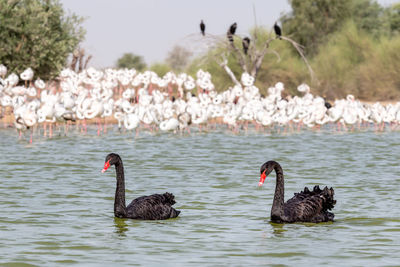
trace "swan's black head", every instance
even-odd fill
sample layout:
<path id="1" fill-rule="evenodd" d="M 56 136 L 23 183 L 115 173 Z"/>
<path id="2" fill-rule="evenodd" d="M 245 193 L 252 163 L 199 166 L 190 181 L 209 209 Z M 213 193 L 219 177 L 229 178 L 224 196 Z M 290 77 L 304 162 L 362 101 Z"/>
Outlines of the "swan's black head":
<path id="1" fill-rule="evenodd" d="M 277 163 L 274 161 L 267 161 L 261 166 L 260 171 L 260 180 L 258 185 L 261 186 L 264 182 L 267 176 L 273 171 L 275 166 Z"/>
<path id="2" fill-rule="evenodd" d="M 102 173 L 104 173 L 111 165 L 115 165 L 117 162 L 121 161 L 121 159 L 119 155 L 114 153 L 111 153 L 106 156 L 106 157 L 103 169 L 102 168 Z"/>

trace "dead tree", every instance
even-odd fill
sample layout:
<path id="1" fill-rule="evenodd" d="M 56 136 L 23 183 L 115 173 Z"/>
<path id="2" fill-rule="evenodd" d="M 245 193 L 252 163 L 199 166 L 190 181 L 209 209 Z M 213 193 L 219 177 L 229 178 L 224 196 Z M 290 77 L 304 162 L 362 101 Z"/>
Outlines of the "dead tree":
<path id="1" fill-rule="evenodd" d="M 281 60 L 278 52 L 270 48 L 270 42 L 277 40 L 281 40 L 288 41 L 297 51 L 307 66 L 312 82 L 316 81 L 315 75 L 304 54 L 304 47 L 288 37 L 281 35 L 274 37 L 270 37 L 261 45 L 257 46 L 258 42 L 257 25 L 251 40 L 248 37 L 242 38 L 237 35 L 232 34 L 231 35 L 229 29 L 227 33 L 227 41 L 224 42 L 225 46 L 224 52 L 218 56 L 221 58 L 217 62 L 225 71 L 235 84 L 240 84 L 228 65 L 227 55 L 231 54 L 235 59 L 243 71 L 249 73 L 255 80 L 262 65 L 263 60 L 266 54 L 271 53 L 276 55 L 278 62 Z M 243 48 L 239 48 L 234 41 L 235 38 L 241 38 L 240 42 L 243 46 Z"/>
<path id="2" fill-rule="evenodd" d="M 88 57 L 85 53 L 85 50 L 82 48 L 78 48 L 76 49 L 75 49 L 72 55 L 72 59 L 70 64 L 70 68 L 75 71 L 77 72 L 81 72 L 84 69 L 86 69 L 89 62 L 92 58 L 92 55 L 88 55 Z"/>

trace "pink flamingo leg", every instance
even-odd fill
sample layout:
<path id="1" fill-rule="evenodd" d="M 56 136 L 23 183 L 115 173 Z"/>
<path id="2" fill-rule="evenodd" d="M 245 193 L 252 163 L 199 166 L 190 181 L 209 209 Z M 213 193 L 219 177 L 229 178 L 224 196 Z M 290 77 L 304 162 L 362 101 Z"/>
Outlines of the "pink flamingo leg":
<path id="1" fill-rule="evenodd" d="M 49 127 L 49 138 L 52 138 L 53 134 L 53 124 L 50 124 Z"/>
<path id="2" fill-rule="evenodd" d="M 43 136 L 46 137 L 47 135 L 47 125 L 45 121 L 43 124 L 43 132 L 44 130 Z"/>
<path id="3" fill-rule="evenodd" d="M 96 125 L 97 123 L 97 135 L 100 136 L 101 129 L 100 122 L 98 118 L 96 118 L 96 123 L 97 121 Z"/>
<path id="4" fill-rule="evenodd" d="M 87 132 L 87 126 L 86 119 L 87 118 L 83 119 L 83 123 L 82 124 L 85 135 Z"/>

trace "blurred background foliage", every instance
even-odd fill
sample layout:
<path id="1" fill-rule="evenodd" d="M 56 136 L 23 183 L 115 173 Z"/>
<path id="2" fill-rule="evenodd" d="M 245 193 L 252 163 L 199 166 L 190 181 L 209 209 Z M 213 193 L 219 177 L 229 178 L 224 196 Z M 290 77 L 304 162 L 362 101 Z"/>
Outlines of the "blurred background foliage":
<path id="1" fill-rule="evenodd" d="M 144 60 L 143 57 L 132 53 L 125 53 L 117 60 L 116 67 L 119 68 L 126 68 L 131 69 L 133 68 L 139 71 L 142 71 L 146 69 L 147 67 L 147 65 Z"/>
<path id="2" fill-rule="evenodd" d="M 0 63 L 6 65 L 10 72 L 20 73 L 30 66 L 33 69 L 36 76 L 45 79 L 49 79 L 54 78 L 67 63 L 68 58 L 77 47 L 84 37 L 85 32 L 81 25 L 83 19 L 73 14 L 68 16 L 65 14 L 61 4 L 55 0 L 0 0 Z"/>
<path id="3" fill-rule="evenodd" d="M 316 79 L 312 80 L 306 65 L 294 47 L 288 41 L 275 39 L 269 43 L 268 52 L 264 57 L 255 82 L 262 94 L 266 94 L 269 87 L 280 81 L 285 84 L 287 94 L 297 94 L 297 86 L 304 82 L 310 85 L 313 93 L 321 95 L 331 99 L 344 97 L 350 93 L 363 100 L 391 100 L 400 99 L 400 3 L 385 7 L 373 0 L 288 0 L 293 10 L 277 19 L 282 29 L 283 35 L 304 46 L 304 53 L 315 73 Z M 37 77 L 44 79 L 54 78 L 64 66 L 71 66 L 69 60 L 77 50 L 84 37 L 85 32 L 81 25 L 84 19 L 72 14 L 66 15 L 58 0 L 0 0 L 0 63 L 6 65 L 10 72 L 20 73 L 29 66 L 33 69 Z M 221 33 L 217 40 L 205 54 L 193 55 L 189 48 L 180 46 L 173 47 L 163 62 L 158 62 L 148 66 L 141 56 L 133 53 L 126 53 L 116 60 L 115 68 L 134 68 L 140 71 L 149 69 L 161 76 L 171 70 L 176 73 L 187 72 L 194 76 L 200 67 L 210 72 L 217 91 L 223 91 L 234 84 L 221 65 L 222 58 L 226 59 L 229 67 L 239 80 L 242 73 L 238 58 L 229 47 L 225 33 Z M 261 51 L 266 41 L 276 37 L 271 27 L 260 26 L 250 29 L 247 35 L 251 40 L 250 49 Z M 241 49 L 243 36 L 234 36 L 235 46 Z M 245 56 L 246 64 L 251 64 L 250 56 Z M 262 16 L 262 10 L 256 10 L 258 16 Z"/>
<path id="4" fill-rule="evenodd" d="M 265 94 L 268 87 L 272 86 L 279 81 L 284 82 L 287 94 L 298 94 L 296 87 L 303 82 L 310 84 L 313 92 L 331 99 L 344 97 L 348 94 L 353 94 L 359 98 L 366 100 L 392 100 L 400 98 L 400 3 L 384 8 L 375 1 L 369 0 L 289 0 L 293 12 L 284 15 L 279 19 L 282 29 L 282 34 L 301 44 L 305 47 L 305 55 L 315 73 L 316 81 L 312 82 L 305 64 L 293 46 L 283 40 L 274 40 L 270 45 L 270 51 L 275 50 L 280 56 L 279 62 L 274 52 L 267 54 L 264 58 L 262 66 L 257 76 L 256 84 L 260 89 L 261 93 Z M 233 84 L 229 77 L 217 63 L 215 59 L 226 46 L 226 41 L 220 43 L 218 47 L 209 52 L 201 59 L 194 59 L 187 70 L 193 74 L 198 68 L 202 68 L 212 73 L 213 81 L 216 85 L 217 90 L 224 90 Z M 270 28 L 258 27 L 250 30 L 251 39 L 254 39 L 254 32 L 257 32 L 258 42 L 275 36 Z M 229 66 L 236 75 L 240 78 L 241 70 L 235 58 L 230 54 L 228 58 Z"/>

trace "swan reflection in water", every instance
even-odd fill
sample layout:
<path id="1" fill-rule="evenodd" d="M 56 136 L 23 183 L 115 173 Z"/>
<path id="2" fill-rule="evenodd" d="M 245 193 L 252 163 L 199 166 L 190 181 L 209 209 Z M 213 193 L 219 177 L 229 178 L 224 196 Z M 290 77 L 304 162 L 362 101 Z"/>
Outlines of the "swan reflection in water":
<path id="1" fill-rule="evenodd" d="M 269 221 L 270 226 L 271 224 L 272 230 L 272 235 L 275 237 L 283 237 L 285 232 L 288 230 L 284 228 L 285 226 L 285 224 L 276 223 Z"/>
<path id="2" fill-rule="evenodd" d="M 127 219 L 117 218 L 119 217 L 114 217 L 114 221 L 115 233 L 122 237 L 126 237 L 126 231 L 130 230 L 129 229 L 127 224 L 125 220 Z"/>

